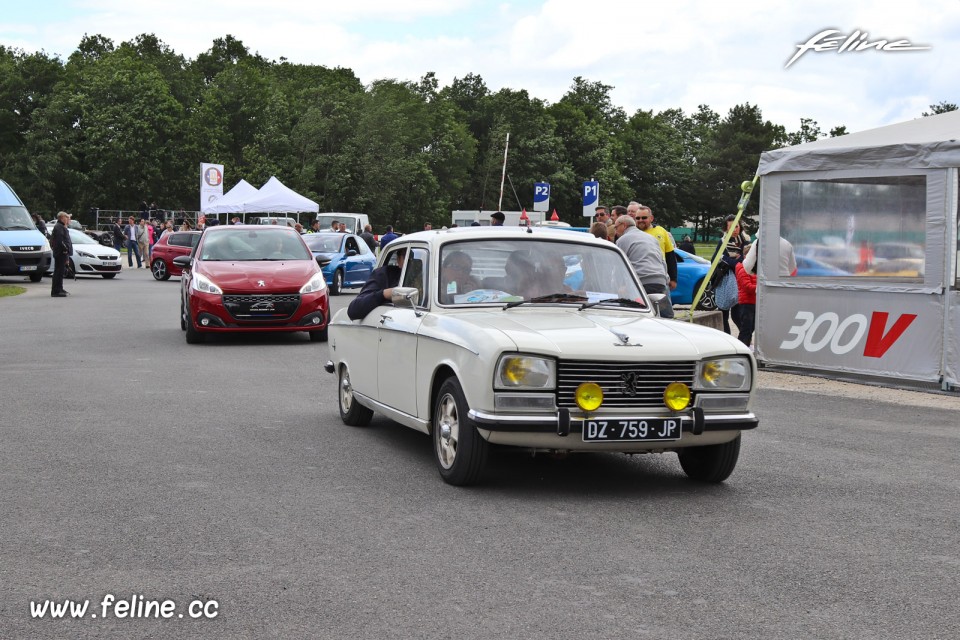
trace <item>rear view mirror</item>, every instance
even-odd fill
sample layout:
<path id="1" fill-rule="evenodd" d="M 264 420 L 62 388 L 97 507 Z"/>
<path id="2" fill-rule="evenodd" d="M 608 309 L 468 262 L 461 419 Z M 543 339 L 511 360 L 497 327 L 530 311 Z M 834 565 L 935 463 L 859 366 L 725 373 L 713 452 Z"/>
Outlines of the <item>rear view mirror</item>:
<path id="1" fill-rule="evenodd" d="M 396 307 L 407 308 L 412 308 L 416 307 L 419 301 L 419 289 L 412 287 L 394 287 L 392 290 L 392 296 L 391 301 Z"/>

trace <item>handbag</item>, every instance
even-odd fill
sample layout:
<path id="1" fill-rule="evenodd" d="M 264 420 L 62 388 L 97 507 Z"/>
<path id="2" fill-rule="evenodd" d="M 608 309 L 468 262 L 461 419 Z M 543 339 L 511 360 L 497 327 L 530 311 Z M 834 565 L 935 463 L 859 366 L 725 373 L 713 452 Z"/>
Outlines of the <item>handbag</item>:
<path id="1" fill-rule="evenodd" d="M 724 310 L 729 310 L 738 303 L 738 289 L 736 277 L 733 271 L 728 270 L 727 274 L 721 280 L 715 291 L 715 296 L 717 308 Z"/>

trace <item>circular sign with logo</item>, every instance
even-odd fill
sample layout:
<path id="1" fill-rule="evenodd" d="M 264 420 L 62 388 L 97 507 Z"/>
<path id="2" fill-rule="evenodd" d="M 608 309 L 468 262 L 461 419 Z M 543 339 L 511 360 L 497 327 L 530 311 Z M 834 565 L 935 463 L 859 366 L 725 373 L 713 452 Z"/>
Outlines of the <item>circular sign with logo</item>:
<path id="1" fill-rule="evenodd" d="M 221 171 L 215 167 L 208 167 L 204 174 L 204 180 L 207 185 L 214 187 L 220 186 L 223 177 Z"/>

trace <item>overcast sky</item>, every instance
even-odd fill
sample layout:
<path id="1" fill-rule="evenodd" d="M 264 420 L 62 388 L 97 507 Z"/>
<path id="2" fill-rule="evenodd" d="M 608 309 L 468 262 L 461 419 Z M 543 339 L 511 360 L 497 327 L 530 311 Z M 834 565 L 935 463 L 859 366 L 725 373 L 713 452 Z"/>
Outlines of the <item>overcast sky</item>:
<path id="1" fill-rule="evenodd" d="M 365 84 L 382 77 L 414 81 L 433 70 L 443 86 L 471 72 L 480 75 L 490 89 L 527 89 L 531 95 L 553 103 L 563 96 L 575 76 L 612 85 L 612 102 L 628 111 L 680 108 L 689 113 L 704 103 L 724 117 L 731 106 L 746 102 L 760 106 L 765 118 L 794 131 L 804 116 L 816 120 L 824 131 L 843 124 L 852 132 L 919 117 L 931 104 L 945 101 L 960 104 L 960 0 L 890 1 L 838 0 L 701 2 L 689 0 L 644 3 L 623 1 L 521 0 L 500 3 L 471 0 L 231 0 L 44 0 L 5 4 L 0 19 L 0 45 L 68 57 L 85 34 L 101 34 L 118 43 L 149 32 L 190 60 L 210 48 L 214 39 L 229 34 L 268 59 L 351 68 Z M 925 51 L 836 51 L 848 36 L 867 34 L 866 42 L 902 40 Z M 809 50 L 785 69 L 801 44 L 829 28 L 842 37 L 832 50 Z"/>

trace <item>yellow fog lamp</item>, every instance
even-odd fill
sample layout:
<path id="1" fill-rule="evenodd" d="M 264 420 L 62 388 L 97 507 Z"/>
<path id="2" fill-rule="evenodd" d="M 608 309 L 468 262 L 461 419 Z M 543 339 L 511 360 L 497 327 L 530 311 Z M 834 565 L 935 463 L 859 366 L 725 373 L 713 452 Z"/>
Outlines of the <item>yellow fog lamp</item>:
<path id="1" fill-rule="evenodd" d="M 595 383 L 581 383 L 575 391 L 575 399 L 578 406 L 584 411 L 591 412 L 599 408 L 603 401 L 603 392 L 600 386 Z"/>
<path id="2" fill-rule="evenodd" d="M 690 389 L 686 384 L 679 382 L 673 382 L 666 387 L 663 396 L 664 404 L 673 411 L 680 411 L 686 408 L 690 403 L 691 396 Z"/>

